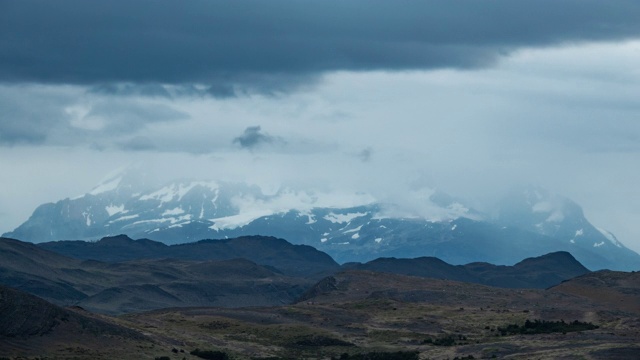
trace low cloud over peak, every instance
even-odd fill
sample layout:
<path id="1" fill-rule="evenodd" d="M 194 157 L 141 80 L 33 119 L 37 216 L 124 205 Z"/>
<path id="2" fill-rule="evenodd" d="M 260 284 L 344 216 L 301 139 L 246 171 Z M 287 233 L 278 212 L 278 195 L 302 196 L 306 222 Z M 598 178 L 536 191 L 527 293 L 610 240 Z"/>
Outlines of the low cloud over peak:
<path id="1" fill-rule="evenodd" d="M 278 137 L 272 136 L 263 132 L 262 131 L 260 126 L 251 126 L 246 128 L 242 134 L 234 139 L 233 142 L 235 144 L 239 144 L 242 148 L 249 149 L 254 149 L 262 145 L 269 144 L 284 144 L 284 140 Z"/>

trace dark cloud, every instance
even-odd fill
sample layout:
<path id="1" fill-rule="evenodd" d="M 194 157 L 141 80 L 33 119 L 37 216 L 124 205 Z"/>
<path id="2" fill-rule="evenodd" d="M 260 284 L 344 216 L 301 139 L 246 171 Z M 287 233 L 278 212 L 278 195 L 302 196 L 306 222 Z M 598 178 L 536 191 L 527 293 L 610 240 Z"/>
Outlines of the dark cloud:
<path id="1" fill-rule="evenodd" d="M 103 83 L 91 87 L 88 92 L 92 94 L 127 96 L 139 96 L 154 97 L 171 98 L 169 91 L 163 86 L 159 84 L 144 84 L 122 83 Z"/>
<path id="2" fill-rule="evenodd" d="M 37 145 L 46 142 L 49 133 L 54 129 L 64 124 L 69 120 L 63 109 L 68 102 L 61 96 L 53 95 L 44 91 L 32 91 L 23 86 L 10 88 L 0 88 L 0 145 L 7 145 L 26 144 Z M 33 96 L 22 96 L 28 94 Z"/>
<path id="3" fill-rule="evenodd" d="M 253 126 L 245 128 L 243 134 L 235 138 L 232 142 L 239 144 L 242 148 L 253 149 L 261 145 L 265 144 L 284 143 L 284 141 L 280 138 L 269 135 L 262 132 L 260 126 Z"/>
<path id="4" fill-rule="evenodd" d="M 179 121 L 189 119 L 189 115 L 170 106 L 153 99 L 130 98 L 117 96 L 86 96 L 82 89 L 62 89 L 38 85 L 10 85 L 0 87 L 0 145 L 9 146 L 18 144 L 41 145 L 60 145 L 64 146 L 93 143 L 98 144 L 108 143 L 124 136 L 134 136 L 152 123 Z M 79 97 L 84 99 L 78 102 Z"/>
<path id="5" fill-rule="evenodd" d="M 126 133 L 140 129 L 150 123 L 159 122 L 163 122 L 188 119 L 190 116 L 167 105 L 155 103 L 151 104 L 144 104 L 138 103 L 124 99 L 118 100 L 109 99 L 98 102 L 92 106 L 91 110 L 83 117 L 86 119 L 96 118 L 104 121 L 104 131 L 110 133 Z"/>
<path id="6" fill-rule="evenodd" d="M 371 147 L 367 147 L 358 153 L 358 157 L 362 162 L 366 162 L 370 161 L 372 154 L 372 149 Z"/>
<path id="7" fill-rule="evenodd" d="M 444 67 L 471 68 L 490 65 L 499 57 L 523 46 L 543 46 L 569 42 L 621 39 L 638 36 L 640 32 L 640 3 L 636 0 L 605 1 L 597 0 L 497 0 L 460 3 L 448 0 L 415 1 L 357 0 L 350 1 L 252 0 L 227 2 L 200 0 L 177 2 L 168 0 L 114 1 L 89 2 L 84 0 L 4 0 L 0 4 L 0 81 L 90 84 L 129 82 L 155 84 L 204 84 L 214 96 L 231 96 L 244 91 L 277 92 L 308 83 L 324 72 L 333 70 L 424 69 Z"/>
<path id="8" fill-rule="evenodd" d="M 48 128 L 50 127 L 45 118 L 33 117 L 29 114 L 22 111 L 18 108 L 11 106 L 3 107 L 3 111 L 0 115 L 0 144 L 6 144 L 11 145 L 23 143 L 32 144 L 39 144 L 45 141 Z"/>
<path id="9" fill-rule="evenodd" d="M 118 144 L 122 150 L 129 151 L 146 151 L 157 150 L 157 147 L 154 141 L 148 137 L 144 136 L 136 136 L 135 138 L 129 139 Z"/>

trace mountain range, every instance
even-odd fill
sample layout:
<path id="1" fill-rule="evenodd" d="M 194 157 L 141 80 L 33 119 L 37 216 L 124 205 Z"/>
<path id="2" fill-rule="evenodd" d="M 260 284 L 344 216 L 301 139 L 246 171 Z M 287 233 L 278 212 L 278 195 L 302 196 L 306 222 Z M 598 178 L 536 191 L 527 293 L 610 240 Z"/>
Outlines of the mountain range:
<path id="1" fill-rule="evenodd" d="M 524 258 L 560 251 L 568 251 L 589 269 L 640 270 L 640 255 L 627 248 L 610 232 L 595 227 L 586 219 L 579 205 L 568 199 L 537 187 L 526 187 L 510 193 L 501 201 L 495 215 L 485 214 L 444 193 L 428 190 L 416 193 L 416 202 L 420 204 L 421 211 L 412 213 L 404 211 L 396 205 L 373 201 L 371 197 L 361 196 L 360 201 L 347 206 L 333 206 L 315 193 L 283 189 L 266 195 L 259 186 L 211 181 L 174 181 L 151 189 L 132 174 L 125 172 L 106 180 L 87 194 L 39 206 L 28 220 L 14 230 L 3 235 L 36 243 L 64 240 L 92 240 L 124 233 L 133 238 L 148 238 L 168 244 L 188 243 L 203 239 L 222 239 L 253 235 L 273 236 L 299 244 L 310 245 L 330 255 L 339 263 L 370 261 L 380 257 L 413 258 L 423 256 L 437 257 L 452 264 L 486 262 L 503 265 L 511 265 Z"/>
<path id="2" fill-rule="evenodd" d="M 640 272 L 589 271 L 567 252 L 557 252 L 522 260 L 513 266 L 500 266 L 484 263 L 453 265 L 432 257 L 375 259 L 369 262 L 338 265 L 325 253 L 304 245 L 294 245 L 282 239 L 257 236 L 169 245 L 146 239 L 134 240 L 121 234 L 94 242 L 64 241 L 36 244 L 0 237 L 0 351 L 11 358 L 90 358 L 94 359 L 191 358 L 202 355 L 246 359 L 303 358 L 403 358 L 502 358 L 562 358 L 627 359 L 637 355 Z M 296 270 L 305 263 L 311 264 L 306 270 Z M 530 326 L 540 327 L 522 334 Z"/>
<path id="3" fill-rule="evenodd" d="M 231 307 L 286 304 L 292 302 L 314 282 L 314 276 L 306 276 L 320 270 L 321 275 L 338 269 L 338 265 L 327 255 L 308 246 L 293 245 L 283 240 L 263 237 L 240 238 L 221 242 L 201 242 L 184 247 L 169 258 L 157 250 L 168 246 L 147 240 L 135 241 L 125 237 L 112 237 L 92 244 L 94 254 L 101 254 L 111 260 L 128 259 L 129 261 L 97 261 L 93 255 L 70 257 L 19 240 L 0 238 L 0 283 L 38 296 L 59 305 L 76 305 L 95 312 L 112 313 L 130 312 L 180 306 L 220 306 Z M 79 242 L 72 242 L 60 251 L 72 249 Z"/>
<path id="4" fill-rule="evenodd" d="M 285 304 L 294 302 L 317 281 L 324 277 L 348 270 L 370 271 L 467 282 L 507 288 L 545 288 L 590 272 L 568 253 L 562 252 L 527 259 L 513 266 L 500 266 L 484 263 L 473 263 L 465 265 L 451 265 L 439 259 L 426 257 L 411 259 L 381 258 L 365 263 L 351 263 L 340 266 L 326 254 L 306 245 L 293 245 L 282 239 L 255 236 L 215 241 L 204 241 L 169 246 L 146 239 L 134 240 L 122 235 L 103 239 L 97 242 L 67 241 L 34 244 L 0 237 L 0 283 L 41 297 L 59 305 L 76 305 L 97 312 L 112 314 L 184 306 L 220 306 L 229 307 Z"/>

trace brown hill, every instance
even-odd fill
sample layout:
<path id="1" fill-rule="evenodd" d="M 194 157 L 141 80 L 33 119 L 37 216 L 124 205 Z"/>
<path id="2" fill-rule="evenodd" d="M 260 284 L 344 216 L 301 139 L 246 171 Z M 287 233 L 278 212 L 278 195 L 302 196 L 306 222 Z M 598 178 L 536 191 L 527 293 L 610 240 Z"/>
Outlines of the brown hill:
<path id="1" fill-rule="evenodd" d="M 92 268 L 101 267 L 104 274 L 110 274 L 113 286 L 108 286 L 78 302 L 78 305 L 93 311 L 110 314 L 116 314 L 143 311 L 168 307 L 207 306 L 239 307 L 246 306 L 270 306 L 291 303 L 311 284 L 308 280 L 288 277 L 244 259 L 236 259 L 221 261 L 147 260 L 111 264 L 92 262 Z"/>
<path id="2" fill-rule="evenodd" d="M 510 289 L 446 280 L 358 270 L 348 270 L 326 278 L 313 287 L 304 300 L 292 305 L 267 308 L 216 309 L 208 308 L 170 309 L 127 315 L 125 319 L 142 328 L 152 326 L 158 334 L 171 334 L 188 343 L 192 348 L 224 350 L 237 359 L 264 358 L 326 359 L 331 358 L 364 358 L 356 355 L 384 351 L 388 354 L 372 358 L 404 358 L 396 351 L 416 351 L 422 359 L 486 358 L 533 359 L 629 359 L 639 352 L 640 332 L 636 315 L 619 311 L 609 304 L 595 302 L 588 298 L 549 289 Z M 515 333 L 505 329 L 521 329 L 529 324 L 546 324 L 561 328 L 547 332 Z M 599 289 L 603 294 L 613 290 L 604 283 Z"/>
<path id="3" fill-rule="evenodd" d="M 80 271 L 81 261 L 63 256 L 40 248 L 33 244 L 5 238 L 0 238 L 0 276 L 1 284 L 22 290 L 59 304 L 66 304 L 83 299 L 87 295 L 72 284 L 90 284 L 97 281 L 91 273 Z"/>
<path id="4" fill-rule="evenodd" d="M 323 279 L 299 303 L 273 307 L 220 308 L 200 307 L 162 309 L 128 314 L 105 322 L 127 327 L 154 340 L 152 346 L 142 340 L 123 339 L 116 334 L 104 333 L 102 343 L 72 327 L 64 328 L 74 321 L 57 320 L 71 312 L 65 309 L 48 310 L 42 300 L 35 298 L 43 321 L 33 321 L 45 330 L 42 335 L 0 338 L 0 351 L 11 356 L 35 356 L 51 358 L 149 358 L 160 357 L 196 359 L 188 353 L 196 349 L 226 352 L 232 358 L 240 360 L 275 358 L 299 359 L 360 358 L 358 354 L 384 353 L 391 359 L 401 351 L 416 351 L 421 358 L 437 359 L 470 358 L 601 359 L 632 359 L 640 350 L 640 328 L 637 314 L 614 304 L 621 303 L 619 295 L 632 296 L 637 289 L 637 275 L 633 273 L 594 273 L 577 278 L 550 289 L 512 289 L 446 280 L 358 270 L 348 270 Z M 119 288 L 121 292 L 131 294 L 138 287 L 143 297 L 157 298 L 176 296 L 164 286 L 128 285 Z M 545 321 L 562 326 L 561 330 L 548 333 L 513 333 L 505 330 L 526 326 L 530 322 Z M 581 324 L 595 323 L 599 328 L 572 330 L 570 325 L 577 321 Z M 586 295 L 577 293 L 577 283 L 590 289 Z M 186 271 L 194 262 L 177 262 L 186 266 L 179 271 Z M 61 323 L 47 333 L 48 325 L 57 321 Z M 105 298 L 116 291 L 107 290 L 100 295 Z M 203 264 L 206 269 L 215 268 L 218 264 Z M 98 263 L 108 268 L 119 264 Z M 180 266 L 169 264 L 173 272 Z M 623 297 L 624 303 L 634 297 Z"/>
<path id="5" fill-rule="evenodd" d="M 92 311 L 111 314 L 184 306 L 261 306 L 278 305 L 294 301 L 312 282 L 304 279 L 286 276 L 271 268 L 243 259 L 195 261 L 168 259 L 148 259 L 115 263 L 108 263 L 91 260 L 83 261 L 62 256 L 33 245 L 10 239 L 0 239 L 0 283 L 31 293 L 59 305 L 78 305 Z"/>
<path id="6" fill-rule="evenodd" d="M 640 315 L 640 272 L 620 272 L 616 271 L 602 270 L 577 277 L 564 282 L 550 289 L 551 292 L 569 294 L 586 299 L 602 308 L 606 308 L 611 311 L 620 311 Z"/>
<path id="7" fill-rule="evenodd" d="M 346 268 L 406 275 L 475 283 L 506 288 L 547 288 L 568 279 L 590 272 L 568 252 L 556 252 L 541 256 L 526 259 L 512 266 L 498 266 L 486 263 L 473 263 L 455 266 L 433 257 L 422 257 L 411 259 L 381 258 L 362 264 L 348 264 Z"/>
<path id="8" fill-rule="evenodd" d="M 245 236 L 231 239 L 213 240 L 202 240 L 197 242 L 174 245 L 169 246 L 161 243 L 146 239 L 134 240 L 124 235 L 106 237 L 96 242 L 74 241 L 57 241 L 38 244 L 37 246 L 57 253 L 62 255 L 80 259 L 108 262 L 117 262 L 147 259 L 162 259 L 167 258 L 204 261 L 209 260 L 226 260 L 238 258 L 248 259 L 258 264 L 275 268 L 288 275 L 305 277 L 336 270 L 339 266 L 330 256 L 310 246 L 304 245 L 294 245 L 282 239 L 264 236 Z"/>
<path id="9" fill-rule="evenodd" d="M 117 324 L 111 321 L 90 316 L 56 306 L 37 297 L 5 286 L 0 286 L 0 351 L 3 355 L 30 356 L 46 354 L 55 357 L 65 357 L 78 352 L 78 349 L 84 349 L 99 358 L 101 353 L 119 354 L 126 358 L 131 356 L 126 354 L 131 352 L 138 348 L 152 347 L 152 341 L 144 336 L 139 332 Z"/>

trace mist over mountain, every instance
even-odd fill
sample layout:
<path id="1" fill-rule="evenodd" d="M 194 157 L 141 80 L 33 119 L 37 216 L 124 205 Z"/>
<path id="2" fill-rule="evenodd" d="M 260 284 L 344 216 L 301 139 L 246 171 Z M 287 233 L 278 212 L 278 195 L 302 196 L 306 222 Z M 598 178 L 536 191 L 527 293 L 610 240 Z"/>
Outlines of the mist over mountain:
<path id="1" fill-rule="evenodd" d="M 256 185 L 215 181 L 191 180 L 172 181 L 159 186 L 125 171 L 108 178 L 85 195 L 39 206 L 27 221 L 4 236 L 38 243 L 60 240 L 94 240 L 107 236 L 126 234 L 133 238 L 148 238 L 168 244 L 177 244 L 206 239 L 221 239 L 252 235 L 274 236 L 298 244 L 310 245 L 329 254 L 338 262 L 366 262 L 381 257 L 406 257 L 434 256 L 453 264 L 480 262 L 511 265 L 524 258 L 560 251 L 568 251 L 589 269 L 636 270 L 640 268 L 640 255 L 627 248 L 610 232 L 595 227 L 586 219 L 580 206 L 568 199 L 544 189 L 530 186 L 513 191 L 500 201 L 496 215 L 482 213 L 454 197 L 436 190 L 424 189 L 416 192 L 411 206 L 381 202 L 366 194 L 357 194 L 350 197 L 284 188 L 268 193 Z"/>

